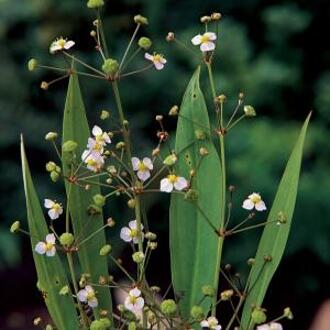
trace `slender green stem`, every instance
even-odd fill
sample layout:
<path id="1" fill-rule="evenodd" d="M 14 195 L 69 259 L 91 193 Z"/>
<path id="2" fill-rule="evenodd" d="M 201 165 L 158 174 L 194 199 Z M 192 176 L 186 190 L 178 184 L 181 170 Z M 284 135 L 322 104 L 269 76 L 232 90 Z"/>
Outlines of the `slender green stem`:
<path id="1" fill-rule="evenodd" d="M 267 225 L 271 223 L 277 222 L 279 220 L 270 220 L 272 221 L 268 221 L 246 227 L 231 232 L 231 234 L 234 234 L 248 230 L 253 229 Z"/>
<path id="2" fill-rule="evenodd" d="M 227 126 L 227 130 L 230 130 L 231 129 L 244 118 L 245 118 L 245 114 L 244 114 L 241 116 L 236 120 L 228 127 Z"/>
<path id="3" fill-rule="evenodd" d="M 242 305 L 245 299 L 244 295 L 241 295 L 240 298 L 239 302 L 232 316 L 232 317 L 227 325 L 226 329 L 224 330 L 230 330 L 233 323 L 237 317 L 237 316 Z"/>
<path id="4" fill-rule="evenodd" d="M 103 22 L 102 22 L 100 13 L 100 9 L 98 9 L 97 14 L 97 18 L 99 23 L 98 28 L 99 34 L 100 32 L 101 40 L 101 48 L 103 48 L 104 49 L 105 57 L 109 58 L 109 53 L 106 40 L 103 26 Z"/>
<path id="5" fill-rule="evenodd" d="M 108 224 L 107 224 L 105 225 L 104 225 L 98 229 L 90 235 L 83 240 L 77 244 L 77 247 L 79 247 L 88 241 L 96 235 L 101 231 L 103 231 L 107 226 L 108 228 Z"/>
<path id="6" fill-rule="evenodd" d="M 72 282 L 74 289 L 75 295 L 77 296 L 79 291 L 76 280 L 76 276 L 74 268 L 73 260 L 72 255 L 71 253 L 67 253 L 67 259 Z M 82 322 L 83 322 L 84 329 L 88 329 L 88 321 L 86 320 L 86 316 L 84 312 L 81 304 L 78 298 L 77 299 L 77 301 L 78 307 Z"/>
<path id="7" fill-rule="evenodd" d="M 134 283 L 135 281 L 135 280 L 126 270 L 112 255 L 109 255 L 111 259 L 122 272 L 127 276 L 130 281 Z"/>
<path id="8" fill-rule="evenodd" d="M 136 70 L 123 74 L 120 75 L 120 79 L 121 78 L 129 76 L 136 74 L 141 73 L 153 67 L 153 64 L 151 64 L 143 68 Z"/>
<path id="9" fill-rule="evenodd" d="M 128 66 L 131 61 L 135 58 L 137 54 L 141 52 L 142 48 L 138 47 L 133 53 L 127 60 L 126 63 L 123 64 L 122 69 L 123 70 Z"/>
<path id="10" fill-rule="evenodd" d="M 137 223 L 138 241 L 138 250 L 143 253 L 142 233 L 142 228 L 141 209 L 141 203 L 140 196 L 136 196 L 135 199 L 135 215 Z M 142 280 L 143 272 L 143 264 L 141 263 L 139 263 L 139 279 Z"/>

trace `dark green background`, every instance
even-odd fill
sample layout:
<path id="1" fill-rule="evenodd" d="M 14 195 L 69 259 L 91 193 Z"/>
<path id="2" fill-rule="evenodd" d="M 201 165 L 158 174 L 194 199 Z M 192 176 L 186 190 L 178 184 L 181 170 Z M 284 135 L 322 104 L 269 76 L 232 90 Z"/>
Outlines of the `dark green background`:
<path id="1" fill-rule="evenodd" d="M 192 0 L 188 1 L 160 0 L 154 1 L 107 1 L 105 26 L 112 56 L 120 58 L 134 28 L 132 17 L 139 12 L 149 17 L 150 25 L 141 32 L 152 38 L 155 50 L 164 53 L 168 61 L 166 69 L 160 72 L 152 71 L 125 80 L 121 85 L 124 104 L 134 137 L 134 145 L 138 157 L 146 154 L 155 146 L 157 126 L 154 121 L 155 114 L 165 114 L 173 104 L 179 103 L 186 84 L 197 63 L 190 54 L 163 40 L 168 31 L 175 31 L 179 39 L 189 46 L 191 37 L 203 30 L 198 18 L 213 11 L 221 11 L 223 16 L 215 66 L 215 76 L 218 92 L 226 94 L 229 100 L 224 111 L 230 115 L 240 91 L 245 93 L 247 103 L 254 105 L 259 116 L 255 119 L 243 122 L 228 136 L 229 182 L 237 187 L 235 217 L 240 220 L 240 205 L 242 198 L 253 190 L 261 192 L 267 204 L 270 204 L 290 150 L 302 122 L 310 110 L 314 112 L 306 143 L 304 162 L 294 222 L 285 258 L 275 277 L 264 305 L 272 316 L 277 316 L 285 306 L 290 305 L 296 317 L 294 321 L 285 325 L 286 329 L 307 329 L 320 302 L 329 297 L 330 253 L 329 153 L 330 87 L 330 50 L 328 46 L 328 24 L 330 17 L 330 7 L 327 1 L 263 1 L 259 0 L 231 1 Z M 0 144 L 1 152 L 0 175 L 1 180 L 0 221 L 0 278 L 1 288 L 0 329 L 28 329 L 31 319 L 40 312 L 42 301 L 35 288 L 35 279 L 29 243 L 24 237 L 12 236 L 7 228 L 14 219 L 21 219 L 25 225 L 25 214 L 19 158 L 19 133 L 24 133 L 35 180 L 42 198 L 51 195 L 61 196 L 63 188 L 51 185 L 43 165 L 56 155 L 43 138 L 46 132 L 60 129 L 66 81 L 59 83 L 46 92 L 39 89 L 40 80 L 51 80 L 57 75 L 40 70 L 29 74 L 25 63 L 32 56 L 44 64 L 63 65 L 62 57 L 49 56 L 48 48 L 53 38 L 63 35 L 76 40 L 75 54 L 97 66 L 101 65 L 89 33 L 94 16 L 85 6 L 85 1 L 71 0 L 0 0 Z M 165 288 L 169 280 L 169 271 L 167 249 L 167 200 L 155 197 L 148 201 L 150 228 L 160 233 L 160 249 L 157 253 L 151 278 Z M 111 90 L 104 83 L 83 78 L 81 82 L 91 123 L 99 123 L 98 114 L 103 107 L 115 111 Z M 244 277 L 246 273 L 245 260 L 254 254 L 256 237 L 261 232 L 245 233 L 228 241 L 225 250 L 224 263 L 231 262 Z M 125 224 L 131 215 L 126 209 L 115 210 L 110 207 L 106 214 L 116 217 L 118 224 Z M 206 79 L 201 84 L 210 101 L 209 86 Z M 166 127 L 171 131 L 175 126 L 175 121 L 166 118 Z M 135 68 L 143 66 L 142 54 L 131 67 Z M 115 251 L 121 253 L 121 245 Z M 159 266 L 159 258 L 165 259 Z"/>

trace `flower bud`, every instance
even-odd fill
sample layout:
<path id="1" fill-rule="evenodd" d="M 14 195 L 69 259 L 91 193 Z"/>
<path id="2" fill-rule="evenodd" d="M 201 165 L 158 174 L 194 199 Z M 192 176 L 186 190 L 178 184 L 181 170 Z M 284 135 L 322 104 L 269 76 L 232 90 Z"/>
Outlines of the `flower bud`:
<path id="1" fill-rule="evenodd" d="M 97 34 L 95 30 L 91 30 L 93 31 L 90 31 L 90 36 L 92 37 L 96 37 Z"/>
<path id="2" fill-rule="evenodd" d="M 247 261 L 248 266 L 252 266 L 255 262 L 255 259 L 253 258 L 249 258 Z"/>
<path id="3" fill-rule="evenodd" d="M 134 262 L 138 264 L 144 261 L 145 257 L 144 253 L 140 251 L 133 253 L 132 258 Z"/>
<path id="4" fill-rule="evenodd" d="M 104 0 L 88 0 L 87 5 L 88 8 L 98 8 L 104 6 Z"/>
<path id="5" fill-rule="evenodd" d="M 14 222 L 13 222 L 10 228 L 10 232 L 13 233 L 17 233 L 19 231 L 20 227 L 20 221 L 16 221 Z"/>
<path id="6" fill-rule="evenodd" d="M 210 297 L 214 296 L 215 292 L 214 288 L 210 285 L 205 285 L 202 287 L 202 291 L 205 296 L 209 296 Z"/>
<path id="7" fill-rule="evenodd" d="M 54 132 L 48 132 L 45 136 L 45 140 L 49 141 L 53 141 L 57 139 L 58 135 L 58 133 Z"/>
<path id="8" fill-rule="evenodd" d="M 49 86 L 49 85 L 46 81 L 42 81 L 40 85 L 40 88 L 44 90 L 48 90 Z"/>
<path id="9" fill-rule="evenodd" d="M 104 276 L 100 276 L 98 282 L 100 285 L 107 285 L 109 282 L 109 277 Z M 106 310 L 103 312 L 107 312 Z M 107 315 L 106 313 L 105 315 Z"/>
<path id="10" fill-rule="evenodd" d="M 87 211 L 89 215 L 95 215 L 100 214 L 102 213 L 102 209 L 98 206 L 94 204 L 92 204 L 88 207 Z"/>
<path id="11" fill-rule="evenodd" d="M 93 200 L 95 204 L 96 205 L 100 207 L 103 207 L 105 205 L 106 199 L 103 195 L 99 194 L 97 194 L 93 196 Z"/>
<path id="12" fill-rule="evenodd" d="M 198 195 L 198 191 L 193 189 L 189 189 L 185 194 L 184 199 L 185 199 L 189 201 L 195 201 L 197 200 L 199 196 Z"/>
<path id="13" fill-rule="evenodd" d="M 128 330 L 136 330 L 137 328 L 136 323 L 134 322 L 130 322 L 128 326 Z"/>
<path id="14" fill-rule="evenodd" d="M 112 248 L 110 244 L 106 244 L 108 245 L 105 245 L 101 248 L 99 253 L 101 257 L 102 256 L 106 256 L 111 253 Z"/>
<path id="15" fill-rule="evenodd" d="M 60 176 L 60 174 L 58 172 L 54 171 L 53 170 L 50 174 L 50 177 L 53 182 L 57 182 L 59 180 Z"/>
<path id="16" fill-rule="evenodd" d="M 116 223 L 114 219 L 111 217 L 110 216 L 107 220 L 107 225 L 110 227 L 114 227 Z"/>
<path id="17" fill-rule="evenodd" d="M 111 116 L 110 115 L 109 111 L 105 110 L 102 110 L 100 115 L 100 119 L 103 120 L 107 119 Z"/>
<path id="18" fill-rule="evenodd" d="M 62 287 L 59 292 L 59 295 L 65 296 L 69 294 L 70 290 L 68 285 L 66 285 Z"/>
<path id="19" fill-rule="evenodd" d="M 200 19 L 200 22 L 203 23 L 209 23 L 211 21 L 211 17 L 206 15 L 204 17 L 203 15 Z"/>
<path id="20" fill-rule="evenodd" d="M 165 165 L 169 166 L 173 166 L 177 161 L 177 157 L 175 153 L 170 154 L 172 155 L 167 156 L 163 162 Z"/>
<path id="21" fill-rule="evenodd" d="M 155 293 L 159 293 L 161 289 L 159 288 L 161 287 L 156 286 L 152 286 L 151 285 L 150 290 Z"/>
<path id="22" fill-rule="evenodd" d="M 154 250 L 158 247 L 158 243 L 156 242 L 151 242 L 149 240 L 147 244 L 150 249 L 150 250 Z"/>
<path id="23" fill-rule="evenodd" d="M 37 68 L 38 64 L 38 61 L 36 59 L 32 58 L 28 61 L 28 70 L 32 72 L 33 71 Z"/>
<path id="24" fill-rule="evenodd" d="M 54 330 L 53 326 L 49 324 L 47 324 L 45 328 L 45 330 Z"/>
<path id="25" fill-rule="evenodd" d="M 223 301 L 227 301 L 228 300 L 233 296 L 234 292 L 232 289 L 228 289 L 230 290 L 226 290 L 220 293 L 220 296 Z"/>
<path id="26" fill-rule="evenodd" d="M 37 317 L 33 320 L 33 324 L 36 326 L 40 325 L 42 321 L 41 317 Z"/>
<path id="27" fill-rule="evenodd" d="M 226 95 L 222 94 L 216 97 L 216 101 L 220 103 L 224 103 L 225 102 L 227 98 Z"/>
<path id="28" fill-rule="evenodd" d="M 244 110 L 245 116 L 250 117 L 254 117 L 256 116 L 256 112 L 254 108 L 253 107 L 249 105 L 245 105 L 244 108 Z"/>
<path id="29" fill-rule="evenodd" d="M 112 76 L 114 75 L 118 72 L 119 68 L 119 64 L 117 60 L 110 58 L 109 58 L 105 60 L 102 66 L 102 70 L 108 75 Z"/>
<path id="30" fill-rule="evenodd" d="M 145 17 L 141 15 L 137 15 L 135 16 L 134 17 L 134 22 L 137 24 L 144 25 L 148 25 L 149 23 L 148 24 L 148 19 Z"/>
<path id="31" fill-rule="evenodd" d="M 284 310 L 284 311 L 283 315 L 290 320 L 292 320 L 294 317 L 292 312 L 290 308 L 291 307 L 286 307 Z"/>
<path id="32" fill-rule="evenodd" d="M 191 316 L 194 320 L 199 321 L 203 320 L 205 317 L 204 311 L 203 311 L 202 307 L 196 305 L 191 308 L 190 313 Z"/>
<path id="33" fill-rule="evenodd" d="M 166 40 L 167 42 L 171 42 L 175 40 L 175 34 L 172 32 L 168 32 L 167 37 L 166 35 Z"/>
<path id="34" fill-rule="evenodd" d="M 277 216 L 278 223 L 283 224 L 285 224 L 287 222 L 287 218 L 285 214 L 283 213 L 285 212 L 280 211 Z"/>
<path id="35" fill-rule="evenodd" d="M 257 307 L 253 309 L 251 316 L 252 321 L 256 324 L 261 324 L 266 322 L 267 317 L 264 309 L 260 308 L 261 307 Z"/>
<path id="36" fill-rule="evenodd" d="M 169 316 L 170 317 L 175 315 L 177 311 L 177 306 L 174 300 L 172 299 L 166 299 L 160 304 L 160 308 L 162 312 L 165 316 Z"/>
<path id="37" fill-rule="evenodd" d="M 145 238 L 150 241 L 153 241 L 157 239 L 157 235 L 155 233 L 151 232 L 147 232 L 145 235 Z"/>
<path id="38" fill-rule="evenodd" d="M 221 13 L 215 12 L 211 14 L 211 19 L 212 21 L 216 21 L 220 20 L 222 16 Z"/>
<path id="39" fill-rule="evenodd" d="M 108 172 L 112 175 L 114 176 L 117 175 L 117 170 L 115 166 L 113 165 L 111 165 L 107 167 L 107 172 Z"/>
<path id="40" fill-rule="evenodd" d="M 71 152 L 75 151 L 78 146 L 78 145 L 75 141 L 71 140 L 67 140 L 69 141 L 64 142 L 62 146 L 62 151 L 65 153 Z"/>
<path id="41" fill-rule="evenodd" d="M 138 46 L 145 50 L 147 50 L 151 47 L 152 43 L 151 39 L 150 39 L 146 37 L 141 37 L 138 41 Z"/>
<path id="42" fill-rule="evenodd" d="M 116 145 L 116 149 L 120 150 L 125 148 L 125 143 L 122 141 L 118 142 Z"/>
<path id="43" fill-rule="evenodd" d="M 136 202 L 136 200 L 135 199 L 131 199 L 127 201 L 127 203 L 128 207 L 132 209 L 135 208 Z"/>
<path id="44" fill-rule="evenodd" d="M 199 152 L 201 156 L 205 156 L 209 154 L 208 150 L 204 147 L 201 147 L 199 150 Z"/>
<path id="45" fill-rule="evenodd" d="M 272 256 L 270 255 L 265 255 L 264 257 L 264 261 L 267 262 L 271 262 L 272 260 Z"/>
<path id="46" fill-rule="evenodd" d="M 160 151 L 160 149 L 158 148 L 154 148 L 156 149 L 153 149 L 152 153 L 152 157 L 153 155 L 154 157 L 158 155 L 159 155 Z"/>
<path id="47" fill-rule="evenodd" d="M 177 105 L 173 105 L 169 112 L 170 117 L 171 116 L 177 116 L 179 112 L 179 107 Z"/>
<path id="48" fill-rule="evenodd" d="M 56 164 L 54 162 L 50 161 L 47 163 L 46 164 L 46 170 L 47 172 L 51 172 L 56 170 Z"/>
<path id="49" fill-rule="evenodd" d="M 106 327 L 105 327 L 103 323 L 99 320 L 95 320 L 91 322 L 89 329 L 92 330 L 105 330 L 108 328 Z"/>
<path id="50" fill-rule="evenodd" d="M 59 240 L 62 245 L 66 246 L 70 246 L 72 245 L 74 241 L 74 237 L 73 234 L 66 232 L 67 233 L 63 233 L 60 237 Z"/>
<path id="51" fill-rule="evenodd" d="M 195 133 L 195 136 L 197 140 L 204 140 L 206 139 L 206 135 L 204 131 L 200 129 L 196 129 L 194 133 Z"/>
<path id="52" fill-rule="evenodd" d="M 112 185 L 113 179 L 112 178 L 108 178 L 106 181 L 106 183 L 110 185 L 111 183 Z"/>
<path id="53" fill-rule="evenodd" d="M 160 121 L 159 122 L 163 120 L 163 116 L 161 115 L 156 115 L 156 118 L 155 116 L 156 121 Z"/>

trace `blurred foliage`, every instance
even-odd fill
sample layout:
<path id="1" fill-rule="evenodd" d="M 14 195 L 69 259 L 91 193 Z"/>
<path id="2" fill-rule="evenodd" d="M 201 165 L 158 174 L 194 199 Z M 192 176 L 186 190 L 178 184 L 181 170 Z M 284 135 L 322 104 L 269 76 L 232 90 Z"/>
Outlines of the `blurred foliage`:
<path id="1" fill-rule="evenodd" d="M 274 194 L 287 157 L 300 126 L 310 109 L 315 109 L 306 143 L 305 156 L 295 216 L 287 253 L 288 258 L 305 253 L 320 261 L 314 273 L 305 278 L 303 272 L 297 275 L 297 282 L 305 286 L 308 293 L 320 290 L 316 275 L 330 265 L 329 221 L 330 205 L 327 200 L 330 186 L 328 133 L 330 117 L 330 51 L 324 38 L 330 13 L 328 1 L 270 1 L 252 0 L 244 1 L 181 0 L 123 0 L 114 2 L 109 0 L 105 12 L 105 29 L 112 56 L 121 58 L 134 27 L 132 16 L 141 12 L 149 17 L 150 25 L 142 30 L 142 34 L 152 37 L 156 50 L 165 54 L 168 60 L 166 70 L 138 75 L 123 81 L 120 86 L 127 115 L 132 125 L 135 147 L 141 155 L 148 153 L 156 142 L 154 116 L 159 113 L 165 114 L 172 105 L 180 102 L 184 88 L 196 63 L 191 54 L 163 40 L 168 31 L 174 31 L 180 40 L 189 46 L 191 37 L 203 29 L 199 24 L 199 17 L 214 10 L 222 12 L 223 16 L 217 53 L 215 78 L 220 92 L 229 96 L 226 111 L 229 117 L 241 90 L 246 94 L 246 102 L 257 107 L 258 118 L 241 124 L 228 136 L 229 182 L 238 187 L 234 197 L 236 220 L 243 216 L 239 203 L 251 190 L 262 191 L 265 200 L 270 201 Z M 56 155 L 43 138 L 47 131 L 60 130 L 66 81 L 62 81 L 45 93 L 39 87 L 41 81 L 56 78 L 55 74 L 39 70 L 31 74 L 27 71 L 26 62 L 31 57 L 36 57 L 43 64 L 64 65 L 62 56 L 49 56 L 48 45 L 58 36 L 68 36 L 76 41 L 75 53 L 97 66 L 102 65 L 93 47 L 93 40 L 89 36 L 94 16 L 84 5 L 84 1 L 26 0 L 0 0 L 0 146 L 2 155 L 0 166 L 1 185 L 0 216 L 0 239 L 3 244 L 0 253 L 0 268 L 19 266 L 19 238 L 8 235 L 8 225 L 16 218 L 25 219 L 18 143 L 20 131 L 24 133 L 29 156 L 40 196 L 61 196 L 63 189 L 57 185 L 51 185 L 43 165 Z M 105 108 L 115 112 L 111 91 L 101 82 L 82 78 L 81 83 L 91 121 L 100 123 L 97 118 L 101 109 Z M 228 242 L 225 259 L 233 264 L 254 254 L 255 248 L 254 241 L 259 232 L 242 234 Z M 167 200 L 153 197 L 146 203 L 152 214 L 151 226 L 164 234 L 163 255 L 166 255 L 167 206 L 161 203 Z M 131 217 L 124 207 L 114 209 L 110 207 L 107 212 L 123 224 Z M 143 66 L 143 55 L 130 66 L 134 69 Z M 174 121 L 165 119 L 168 129 L 175 129 Z M 203 90 L 209 87 L 204 73 Z"/>

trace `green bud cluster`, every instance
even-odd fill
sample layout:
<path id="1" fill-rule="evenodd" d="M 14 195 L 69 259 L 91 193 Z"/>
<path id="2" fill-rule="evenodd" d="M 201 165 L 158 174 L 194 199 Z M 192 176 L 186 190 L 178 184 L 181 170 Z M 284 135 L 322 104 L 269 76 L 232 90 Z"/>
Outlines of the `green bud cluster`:
<path id="1" fill-rule="evenodd" d="M 138 41 L 138 46 L 143 49 L 146 50 L 147 50 L 152 46 L 152 42 L 151 39 L 150 39 L 146 37 L 141 37 Z"/>
<path id="2" fill-rule="evenodd" d="M 19 231 L 20 227 L 20 221 L 16 221 L 14 222 L 13 222 L 10 228 L 10 232 L 13 233 L 17 233 Z"/>
<path id="3" fill-rule="evenodd" d="M 261 324 L 266 322 L 267 318 L 265 311 L 265 310 L 259 307 L 257 307 L 253 309 L 251 316 L 252 319 L 255 324 Z"/>
<path id="4" fill-rule="evenodd" d="M 65 141 L 62 146 L 62 150 L 65 154 L 66 153 L 72 152 L 76 150 L 78 146 L 77 142 L 76 142 L 72 140 L 67 140 L 69 141 Z"/>
<path id="5" fill-rule="evenodd" d="M 32 58 L 28 61 L 28 69 L 29 71 L 33 71 L 37 68 L 38 64 L 38 61 L 36 59 Z"/>
<path id="6" fill-rule="evenodd" d="M 91 323 L 90 328 L 90 330 L 106 330 L 110 328 L 111 324 L 111 323 L 110 319 L 106 318 L 101 318 L 96 320 L 95 320 Z"/>
<path id="7" fill-rule="evenodd" d="M 61 235 L 59 239 L 60 243 L 64 246 L 70 246 L 72 245 L 74 241 L 74 237 L 73 234 L 66 232 Z"/>
<path id="8" fill-rule="evenodd" d="M 92 9 L 94 8 L 98 8 L 104 6 L 104 0 L 88 0 L 87 5 L 87 7 Z"/>
<path id="9" fill-rule="evenodd" d="M 119 68 L 119 64 L 117 60 L 110 58 L 109 58 L 105 60 L 102 66 L 102 71 L 108 75 L 113 76 L 118 72 Z"/>
<path id="10" fill-rule="evenodd" d="M 97 194 L 93 196 L 93 200 L 96 206 L 101 207 L 103 207 L 104 206 L 106 201 L 106 197 L 104 197 L 104 196 L 100 194 Z"/>
<path id="11" fill-rule="evenodd" d="M 105 245 L 101 248 L 99 253 L 101 257 L 102 256 L 106 256 L 111 252 L 112 248 L 110 244 L 106 244 L 108 245 Z"/>
<path id="12" fill-rule="evenodd" d="M 194 320 L 199 321 L 203 320 L 205 317 L 204 311 L 203 311 L 202 307 L 196 305 L 192 307 L 190 313 L 191 316 Z"/>
<path id="13" fill-rule="evenodd" d="M 61 172 L 61 168 L 54 163 L 55 162 L 49 161 L 50 162 L 46 163 L 46 171 L 50 173 L 50 177 L 53 182 L 57 182 L 60 177 Z"/>
<path id="14" fill-rule="evenodd" d="M 143 262 L 145 258 L 145 256 L 143 252 L 139 251 L 138 251 L 134 253 L 133 252 L 132 258 L 134 262 L 138 264 Z"/>
<path id="15" fill-rule="evenodd" d="M 175 315 L 177 311 L 177 306 L 176 302 L 172 299 L 166 299 L 161 303 L 160 308 L 163 314 L 167 316 L 175 316 Z"/>

